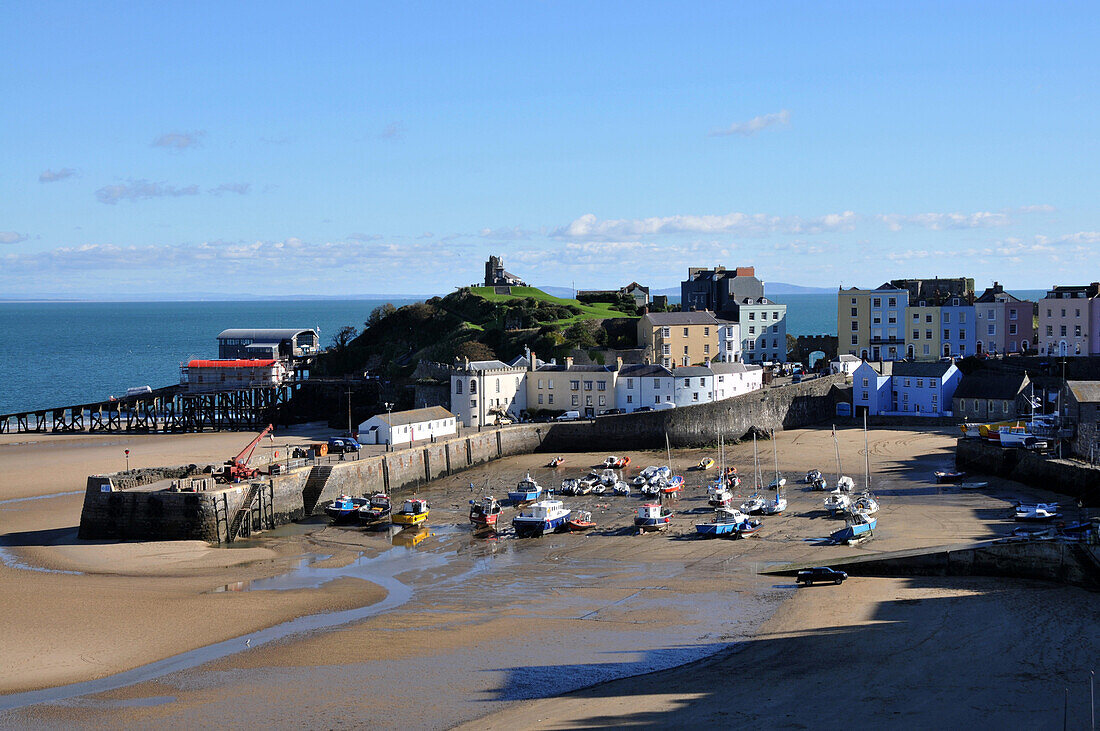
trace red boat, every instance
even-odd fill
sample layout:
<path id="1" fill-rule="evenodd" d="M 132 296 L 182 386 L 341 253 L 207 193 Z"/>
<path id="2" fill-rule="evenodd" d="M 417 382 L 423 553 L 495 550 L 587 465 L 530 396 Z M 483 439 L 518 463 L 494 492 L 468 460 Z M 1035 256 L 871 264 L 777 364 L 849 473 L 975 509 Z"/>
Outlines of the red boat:
<path id="1" fill-rule="evenodd" d="M 471 506 L 469 516 L 470 521 L 476 528 L 487 528 L 495 530 L 498 523 L 499 516 L 503 513 L 503 509 L 499 502 L 492 496 L 484 496 L 480 502 L 470 501 Z"/>
<path id="2" fill-rule="evenodd" d="M 615 465 L 616 469 L 622 469 L 629 465 L 631 460 L 627 455 L 618 459 Z"/>
<path id="3" fill-rule="evenodd" d="M 595 527 L 596 523 L 592 520 L 591 513 L 587 511 L 572 511 L 569 519 L 566 524 L 567 530 L 578 532 L 585 531 Z"/>
<path id="4" fill-rule="evenodd" d="M 564 458 L 559 456 L 551 460 L 547 465 L 548 468 L 556 468 L 564 463 Z"/>

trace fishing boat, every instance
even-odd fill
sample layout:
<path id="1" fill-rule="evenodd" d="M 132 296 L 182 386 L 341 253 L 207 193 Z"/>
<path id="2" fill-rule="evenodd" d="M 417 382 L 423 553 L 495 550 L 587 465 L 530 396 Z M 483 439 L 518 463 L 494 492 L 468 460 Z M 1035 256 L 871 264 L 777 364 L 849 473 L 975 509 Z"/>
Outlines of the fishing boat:
<path id="1" fill-rule="evenodd" d="M 618 480 L 612 488 L 613 494 L 621 496 L 626 496 L 630 495 L 631 491 L 630 485 L 626 482 L 622 480 Z"/>
<path id="2" fill-rule="evenodd" d="M 561 493 L 567 495 L 576 495 L 579 482 L 576 478 L 568 478 L 562 481 L 560 489 Z"/>
<path id="3" fill-rule="evenodd" d="M 966 474 L 965 472 L 959 471 L 938 470 L 934 472 L 934 474 L 937 483 L 953 483 L 961 481 Z"/>
<path id="4" fill-rule="evenodd" d="M 747 516 L 735 508 L 717 508 L 711 521 L 704 523 L 697 523 L 695 527 L 698 535 L 706 537 L 726 535 L 733 535 L 741 524 L 748 520 Z"/>
<path id="5" fill-rule="evenodd" d="M 683 489 L 684 479 L 681 475 L 672 475 L 660 488 L 660 493 L 667 496 L 676 495 Z"/>
<path id="6" fill-rule="evenodd" d="M 847 494 L 839 490 L 833 490 L 824 500 L 824 509 L 831 515 L 835 517 L 847 511 L 851 504 L 851 499 Z"/>
<path id="7" fill-rule="evenodd" d="M 570 516 L 566 523 L 567 529 L 572 532 L 582 532 L 593 528 L 596 524 L 592 519 L 591 511 L 581 511 L 577 510 L 571 512 Z"/>
<path id="8" fill-rule="evenodd" d="M 728 507 L 732 504 L 733 498 L 733 494 L 720 483 L 722 482 L 716 482 L 715 484 L 708 486 L 708 504 L 715 507 Z"/>
<path id="9" fill-rule="evenodd" d="M 752 515 L 753 514 L 761 514 L 766 503 L 765 499 L 758 494 L 754 494 L 741 504 L 740 508 L 741 512 Z"/>
<path id="10" fill-rule="evenodd" d="M 878 502 L 870 492 L 865 491 L 854 500 L 851 507 L 854 511 L 863 513 L 867 515 L 872 515 L 878 512 L 879 508 Z"/>
<path id="11" fill-rule="evenodd" d="M 368 504 L 360 508 L 358 512 L 358 518 L 361 524 L 374 524 L 390 518 L 392 507 L 390 497 L 382 493 L 377 493 L 372 495 Z"/>
<path id="12" fill-rule="evenodd" d="M 709 470 L 714 466 L 715 462 L 713 458 L 709 457 L 705 457 L 701 459 L 697 466 L 698 470 Z"/>
<path id="13" fill-rule="evenodd" d="M 669 526 L 672 511 L 658 503 L 646 503 L 637 508 L 634 520 L 634 526 L 643 532 L 666 530 Z"/>
<path id="14" fill-rule="evenodd" d="M 515 490 L 508 492 L 508 497 L 515 502 L 525 502 L 537 500 L 543 491 L 536 481 L 527 473 L 524 479 L 520 480 Z"/>
<path id="15" fill-rule="evenodd" d="M 353 497 L 346 495 L 342 495 L 324 508 L 326 513 L 331 518 L 334 523 L 343 523 L 355 521 L 357 519 L 359 509 L 369 504 L 369 500 L 361 497 Z"/>
<path id="16" fill-rule="evenodd" d="M 492 496 L 485 496 L 479 501 L 470 501 L 469 521 L 477 528 L 487 528 L 496 530 L 500 517 L 503 512 L 503 508 L 497 500 Z"/>
<path id="17" fill-rule="evenodd" d="M 564 458 L 560 456 L 551 460 L 547 465 L 548 468 L 556 468 L 560 466 L 564 463 Z"/>
<path id="18" fill-rule="evenodd" d="M 561 500 L 545 499 L 533 503 L 525 507 L 511 521 L 518 537 L 538 536 L 561 529 L 570 517 L 571 511 L 563 506 Z"/>
<path id="19" fill-rule="evenodd" d="M 735 538 L 744 538 L 756 533 L 763 525 L 763 521 L 756 519 L 747 519 L 739 524 L 736 529 L 734 535 Z"/>
<path id="20" fill-rule="evenodd" d="M 839 543 L 857 540 L 872 534 L 877 525 L 877 519 L 863 512 L 857 511 L 849 511 L 845 517 L 846 526 L 833 532 L 830 536 L 831 541 Z"/>
<path id="21" fill-rule="evenodd" d="M 392 515 L 392 523 L 402 525 L 416 525 L 425 521 L 429 514 L 429 506 L 426 500 L 417 498 L 405 499 L 400 511 Z"/>
<path id="22" fill-rule="evenodd" d="M 603 462 L 603 468 L 613 468 L 617 466 L 619 461 L 619 458 L 615 456 L 607 456 Z"/>

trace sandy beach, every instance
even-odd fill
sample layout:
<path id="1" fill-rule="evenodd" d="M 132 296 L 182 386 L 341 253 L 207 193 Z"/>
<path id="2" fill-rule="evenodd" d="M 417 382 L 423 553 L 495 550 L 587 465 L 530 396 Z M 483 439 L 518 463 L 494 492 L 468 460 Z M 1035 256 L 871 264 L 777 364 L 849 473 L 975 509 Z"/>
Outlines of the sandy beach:
<path id="1" fill-rule="evenodd" d="M 438 729 L 469 721 L 472 727 L 727 724 L 839 727 L 853 720 L 820 710 L 824 703 L 870 710 L 861 725 L 974 722 L 980 727 L 1061 722 L 1062 687 L 1077 684 L 1097 652 L 1095 595 L 1058 585 L 985 579 L 851 579 L 843 585 L 805 589 L 755 573 L 764 566 L 798 560 L 825 564 L 840 556 L 992 538 L 1011 531 L 1009 500 L 1041 494 L 997 479 L 981 492 L 963 492 L 931 483 L 931 470 L 952 464 L 953 434 L 932 430 L 874 430 L 870 436 L 873 487 L 882 505 L 877 539 L 857 548 L 819 545 L 838 522 L 823 516 L 822 495 L 792 481 L 816 466 L 832 480 L 835 450 L 828 428 L 778 433 L 775 444 L 791 507 L 747 540 L 698 540 L 692 526 L 708 517 L 703 482 L 712 475 L 686 469 L 716 449 L 673 452 L 673 467 L 688 479 L 669 534 L 637 536 L 630 526 L 636 496 L 564 498 L 569 505 L 591 510 L 599 526 L 591 533 L 522 540 L 473 536 L 466 521 L 467 500 L 488 492 L 500 496 L 527 471 L 545 485 L 582 474 L 605 454 L 568 454 L 563 469 L 546 470 L 547 454 L 513 457 L 430 483 L 420 491 L 433 504 L 429 527 L 418 531 L 375 531 L 327 525 L 323 519 L 277 529 L 229 550 L 197 542 L 139 543 L 83 542 L 75 538 L 86 474 L 120 469 L 120 450 L 130 448 L 133 467 L 222 461 L 247 442 L 248 434 L 82 437 L 6 435 L 0 439 L 0 526 L 4 551 L 0 589 L 5 650 L 0 664 L 0 709 L 2 725 L 140 727 L 192 725 L 330 727 L 405 725 Z M 862 484 L 862 430 L 838 431 L 845 471 Z M 725 456 L 746 480 L 739 494 L 751 493 L 752 444 L 728 445 Z M 45 703 L 23 704 L 14 693 L 58 687 Z M 132 672 L 113 687 L 66 691 L 65 684 L 115 679 Z M 1006 686 L 1030 700 L 1024 716 L 1003 701 Z M 665 454 L 634 452 L 627 478 Z M 773 477 L 771 442 L 760 442 L 764 483 Z M 180 663 L 164 672 L 142 669 L 164 661 Z M 202 648 L 233 643 L 212 655 Z M 1043 609 L 1059 606 L 1057 621 Z"/>

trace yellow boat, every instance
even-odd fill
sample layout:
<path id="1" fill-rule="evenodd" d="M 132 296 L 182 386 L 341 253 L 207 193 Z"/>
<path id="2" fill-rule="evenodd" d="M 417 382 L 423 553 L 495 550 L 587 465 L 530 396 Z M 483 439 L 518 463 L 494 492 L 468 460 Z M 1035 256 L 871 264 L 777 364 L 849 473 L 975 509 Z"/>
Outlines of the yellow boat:
<path id="1" fill-rule="evenodd" d="M 999 431 L 1001 427 L 1008 426 L 1023 426 L 1026 422 L 1018 420 L 1009 420 L 999 422 L 975 424 L 976 423 L 963 423 L 960 428 L 964 435 L 970 436 L 970 430 L 977 427 L 979 437 L 981 438 L 999 441 Z"/>
<path id="2" fill-rule="evenodd" d="M 713 467 L 715 463 L 714 459 L 709 457 L 705 457 L 699 462 L 698 467 L 701 470 L 705 470 L 709 469 Z"/>
<path id="3" fill-rule="evenodd" d="M 400 511 L 392 515 L 392 523 L 402 525 L 417 525 L 425 521 L 429 514 L 429 507 L 427 501 L 423 499 L 415 498 L 405 500 Z"/>

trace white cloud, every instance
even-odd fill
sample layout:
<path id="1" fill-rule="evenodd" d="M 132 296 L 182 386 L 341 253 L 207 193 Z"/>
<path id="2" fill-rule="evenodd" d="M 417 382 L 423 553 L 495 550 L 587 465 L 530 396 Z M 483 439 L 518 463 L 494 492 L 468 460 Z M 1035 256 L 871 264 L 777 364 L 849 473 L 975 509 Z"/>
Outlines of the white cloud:
<path id="1" fill-rule="evenodd" d="M 0 244 L 12 244 L 21 242 L 27 240 L 28 236 L 12 231 L 0 231 Z"/>
<path id="2" fill-rule="evenodd" d="M 199 130 L 190 132 L 171 132 L 163 134 L 156 138 L 151 144 L 155 147 L 162 147 L 177 150 L 181 150 L 196 146 L 198 146 L 205 135 L 205 131 Z"/>
<path id="3" fill-rule="evenodd" d="M 1057 210 L 1055 206 L 1047 204 L 1040 204 L 1038 205 L 1033 205 L 1021 206 L 1010 210 L 1015 210 L 1016 212 L 1028 214 L 1031 213 L 1047 213 L 1054 212 Z"/>
<path id="4" fill-rule="evenodd" d="M 127 183 L 104 186 L 96 191 L 96 196 L 99 201 L 106 204 L 115 204 L 123 200 L 133 201 L 161 197 L 175 197 L 195 195 L 199 193 L 198 185 L 191 185 L 180 188 L 175 186 L 143 180 L 132 180 Z"/>
<path id="5" fill-rule="evenodd" d="M 62 168 L 56 171 L 48 169 L 41 173 L 38 179 L 40 183 L 47 183 L 60 181 L 75 175 L 75 170 L 68 168 Z"/>
<path id="6" fill-rule="evenodd" d="M 806 219 L 800 217 L 759 214 L 733 213 L 722 215 L 681 215 L 640 219 L 599 220 L 594 214 L 586 214 L 553 231 L 551 235 L 557 238 L 594 240 L 609 240 L 648 235 L 681 234 L 731 234 L 759 236 L 777 233 L 800 235 L 821 233 L 828 231 L 848 231 L 853 229 L 859 217 L 852 210 L 840 213 Z"/>
<path id="7" fill-rule="evenodd" d="M 224 183 L 207 191 L 212 195 L 218 196 L 224 193 L 234 193 L 240 195 L 248 194 L 250 190 L 250 183 Z"/>
<path id="8" fill-rule="evenodd" d="M 511 241 L 526 240 L 531 238 L 532 232 L 517 226 L 515 227 L 498 229 L 484 228 L 478 232 L 478 237 L 499 241 Z"/>
<path id="9" fill-rule="evenodd" d="M 736 122 L 726 128 L 713 130 L 707 135 L 712 137 L 737 135 L 748 136 L 774 125 L 789 125 L 790 115 L 788 110 L 781 111 L 758 116 L 744 122 Z"/>
<path id="10" fill-rule="evenodd" d="M 966 213 L 955 212 L 949 213 L 929 213 L 905 215 L 901 214 L 880 214 L 875 217 L 887 226 L 891 231 L 898 231 L 907 227 L 917 227 L 931 230 L 968 229 L 1008 225 L 1012 221 L 1007 213 L 984 212 Z"/>
<path id="11" fill-rule="evenodd" d="M 348 239 L 361 242 L 370 242 L 382 240 L 384 237 L 379 234 L 353 233 L 345 237 Z"/>

